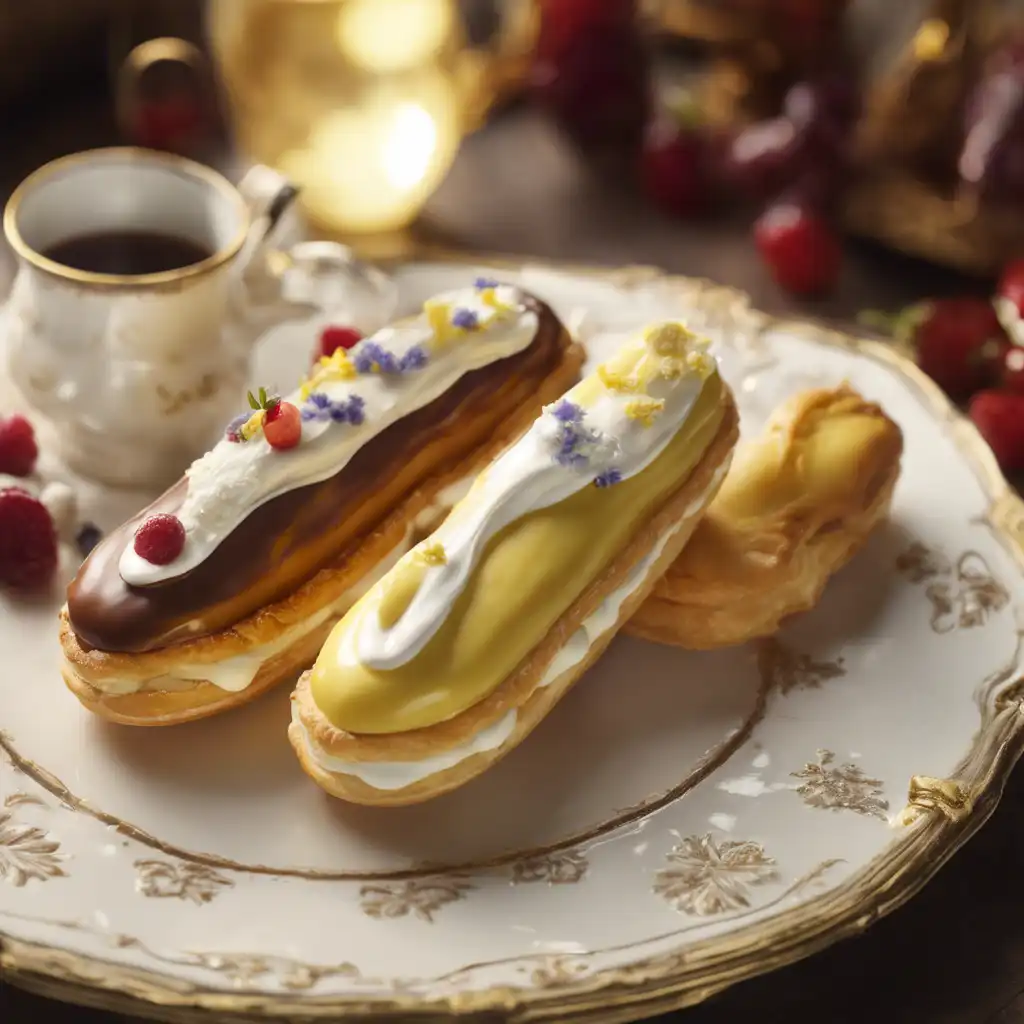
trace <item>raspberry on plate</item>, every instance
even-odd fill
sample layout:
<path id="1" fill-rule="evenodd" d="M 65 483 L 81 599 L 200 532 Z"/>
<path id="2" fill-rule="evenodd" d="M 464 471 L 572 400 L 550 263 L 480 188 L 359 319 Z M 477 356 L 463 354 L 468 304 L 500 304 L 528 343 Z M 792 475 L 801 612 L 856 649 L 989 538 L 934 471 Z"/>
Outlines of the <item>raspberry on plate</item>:
<path id="1" fill-rule="evenodd" d="M 0 582 L 20 589 L 32 589 L 42 587 L 50 582 L 58 563 L 58 539 L 51 516 L 43 504 L 25 491 L 18 488 L 0 489 Z"/>
<path id="2" fill-rule="evenodd" d="M 150 517 L 137 529 L 134 540 L 134 551 L 141 557 L 152 564 L 159 565 L 166 565 L 174 561 L 182 552 L 186 538 L 184 526 L 175 515 L 160 513 Z"/>
<path id="3" fill-rule="evenodd" d="M 39 454 L 33 427 L 27 419 L 20 415 L 13 415 L 0 421 L 0 472 L 21 477 L 31 475 Z"/>

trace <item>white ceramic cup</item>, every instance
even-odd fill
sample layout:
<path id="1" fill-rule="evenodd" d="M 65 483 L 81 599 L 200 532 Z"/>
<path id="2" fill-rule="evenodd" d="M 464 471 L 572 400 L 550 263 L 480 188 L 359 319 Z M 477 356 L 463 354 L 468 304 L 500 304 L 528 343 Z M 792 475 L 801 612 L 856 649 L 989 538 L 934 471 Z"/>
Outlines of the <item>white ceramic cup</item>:
<path id="1" fill-rule="evenodd" d="M 4 232 L 20 263 L 4 313 L 9 375 L 30 407 L 55 426 L 60 455 L 75 472 L 112 485 L 164 486 L 216 441 L 224 427 L 243 407 L 252 342 L 272 322 L 313 312 L 326 301 L 343 308 L 353 289 L 338 286 L 356 280 L 364 290 L 362 308 L 348 319 L 371 331 L 389 314 L 393 298 L 382 275 L 368 277 L 345 247 L 315 242 L 314 258 L 303 260 L 302 244 L 285 253 L 272 247 L 287 220 L 294 190 L 276 171 L 255 167 L 237 188 L 211 169 L 181 157 L 134 148 L 115 148 L 75 154 L 49 163 L 29 176 L 12 195 L 4 215 Z M 210 255 L 199 262 L 158 273 L 135 275 L 97 273 L 62 265 L 44 255 L 57 243 L 94 232 L 140 230 L 181 237 L 199 244 Z M 366 301 L 367 282 L 373 286 L 375 303 Z"/>

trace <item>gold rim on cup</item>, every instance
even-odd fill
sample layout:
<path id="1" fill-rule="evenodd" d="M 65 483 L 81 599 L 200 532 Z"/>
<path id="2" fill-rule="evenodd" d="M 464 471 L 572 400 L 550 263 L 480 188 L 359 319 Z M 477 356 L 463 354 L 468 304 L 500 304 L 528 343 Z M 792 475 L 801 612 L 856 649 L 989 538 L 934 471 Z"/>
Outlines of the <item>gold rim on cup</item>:
<path id="1" fill-rule="evenodd" d="M 4 210 L 3 229 L 8 242 L 18 257 L 37 269 L 65 280 L 102 287 L 144 288 L 175 284 L 210 272 L 226 264 L 236 257 L 244 245 L 251 222 L 250 211 L 240 193 L 223 175 L 199 162 L 177 155 L 139 147 L 128 146 L 93 149 L 58 158 L 43 165 L 27 176 L 13 192 Z M 202 181 L 211 186 L 236 208 L 239 218 L 239 228 L 234 238 L 208 257 L 196 263 L 172 270 L 146 274 L 113 274 L 82 270 L 66 266 L 43 255 L 30 246 L 23 238 L 17 224 L 20 205 L 28 193 L 56 172 L 99 158 L 113 158 L 128 157 L 141 162 L 163 165 L 185 176 Z"/>

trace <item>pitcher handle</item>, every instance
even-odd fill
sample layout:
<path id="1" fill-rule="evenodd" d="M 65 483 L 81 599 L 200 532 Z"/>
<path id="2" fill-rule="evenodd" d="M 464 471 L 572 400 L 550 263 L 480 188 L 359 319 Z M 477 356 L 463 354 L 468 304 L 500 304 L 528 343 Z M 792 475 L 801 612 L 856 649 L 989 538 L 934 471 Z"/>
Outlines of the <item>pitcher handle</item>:
<path id="1" fill-rule="evenodd" d="M 238 187 L 250 211 L 251 225 L 238 262 L 240 312 L 248 322 L 268 326 L 276 322 L 316 315 L 355 327 L 364 335 L 374 332 L 391 318 L 397 304 L 397 289 L 389 275 L 359 259 L 352 249 L 338 242 L 326 240 L 294 241 L 302 233 L 291 218 L 300 190 L 289 179 L 267 166 L 255 165 L 243 177 Z"/>

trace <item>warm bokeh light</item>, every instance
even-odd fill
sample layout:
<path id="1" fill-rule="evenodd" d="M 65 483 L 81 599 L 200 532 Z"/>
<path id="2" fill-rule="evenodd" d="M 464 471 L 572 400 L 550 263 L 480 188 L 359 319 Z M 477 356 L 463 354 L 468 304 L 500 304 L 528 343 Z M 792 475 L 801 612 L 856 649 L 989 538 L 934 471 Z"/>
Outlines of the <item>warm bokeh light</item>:
<path id="1" fill-rule="evenodd" d="M 282 171 L 302 186 L 305 206 L 315 220 L 337 231 L 362 233 L 385 231 L 408 223 L 440 181 L 454 157 L 460 138 L 455 89 L 441 73 L 423 73 L 402 89 L 383 82 L 358 105 L 329 112 L 312 126 L 307 143 L 283 153 L 278 162 Z"/>
<path id="2" fill-rule="evenodd" d="M 319 229 L 346 235 L 387 233 L 409 226 L 450 167 L 463 134 L 478 126 L 517 60 L 529 52 L 535 21 L 523 13 L 535 10 L 528 0 L 503 1 L 493 39 L 486 45 L 466 46 L 456 0 L 209 0 L 206 23 L 229 104 L 232 126 L 240 150 L 250 159 L 279 169 L 302 187 L 299 201 Z"/>
<path id="3" fill-rule="evenodd" d="M 437 57 L 451 38 L 456 26 L 456 14 L 452 0 L 348 0 L 337 9 L 336 40 L 342 55 L 356 66 L 373 73 L 386 74 L 414 68 Z"/>

